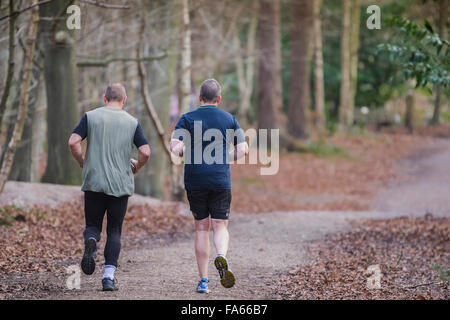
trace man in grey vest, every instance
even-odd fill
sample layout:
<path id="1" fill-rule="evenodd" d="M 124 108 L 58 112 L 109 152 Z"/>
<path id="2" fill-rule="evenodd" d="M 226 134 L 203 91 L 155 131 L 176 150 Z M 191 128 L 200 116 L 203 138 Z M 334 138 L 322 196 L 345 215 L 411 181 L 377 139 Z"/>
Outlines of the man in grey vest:
<path id="1" fill-rule="evenodd" d="M 97 243 L 100 239 L 104 214 L 107 213 L 107 238 L 104 251 L 105 261 L 105 268 L 102 283 L 104 292 L 118 290 L 114 274 L 117 267 L 121 244 L 121 230 L 127 207 L 128 197 L 134 193 L 134 176 L 148 160 L 150 156 L 150 149 L 138 120 L 122 109 L 127 99 L 124 86 L 117 83 L 108 86 L 104 95 L 104 99 L 106 106 L 97 108 L 85 114 L 69 139 L 69 147 L 72 154 L 75 159 L 83 169 L 83 180 L 82 189 L 85 193 L 85 219 L 86 227 L 83 234 L 84 236 L 85 250 L 81 263 L 81 267 L 84 273 L 89 275 L 94 272 Z M 133 144 L 138 148 L 138 160 L 131 159 L 131 155 Z M 85 157 L 83 158 L 81 141 L 87 137 L 87 147 Z"/>

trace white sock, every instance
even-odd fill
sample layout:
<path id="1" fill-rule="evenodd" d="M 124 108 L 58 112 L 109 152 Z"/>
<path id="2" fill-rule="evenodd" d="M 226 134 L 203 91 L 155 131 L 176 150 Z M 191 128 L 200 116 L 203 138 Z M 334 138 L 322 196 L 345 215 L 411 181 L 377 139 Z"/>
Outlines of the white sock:
<path id="1" fill-rule="evenodd" d="M 105 269 L 104 271 L 103 278 L 108 278 L 112 280 L 114 280 L 114 273 L 116 269 L 116 267 L 112 265 L 105 265 Z"/>

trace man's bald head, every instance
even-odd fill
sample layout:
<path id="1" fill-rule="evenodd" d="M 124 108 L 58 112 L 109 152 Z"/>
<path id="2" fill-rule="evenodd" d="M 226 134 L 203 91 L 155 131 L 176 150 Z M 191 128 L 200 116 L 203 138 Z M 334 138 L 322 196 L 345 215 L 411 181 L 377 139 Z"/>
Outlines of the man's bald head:
<path id="1" fill-rule="evenodd" d="M 126 96 L 126 92 L 124 86 L 120 83 L 115 83 L 108 86 L 105 93 L 105 98 L 107 102 L 111 102 L 114 101 L 118 102 L 122 102 Z"/>

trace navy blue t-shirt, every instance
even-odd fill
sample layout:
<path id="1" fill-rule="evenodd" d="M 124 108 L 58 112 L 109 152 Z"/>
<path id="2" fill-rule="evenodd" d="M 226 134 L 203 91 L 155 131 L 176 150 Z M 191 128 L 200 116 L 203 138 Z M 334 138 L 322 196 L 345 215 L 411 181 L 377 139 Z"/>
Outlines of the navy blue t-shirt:
<path id="1" fill-rule="evenodd" d="M 230 170 L 228 158 L 229 146 L 231 144 L 236 145 L 245 141 L 244 134 L 237 121 L 233 115 L 215 106 L 202 106 L 195 110 L 182 115 L 175 128 L 173 138 L 183 140 L 186 146 L 185 159 L 185 166 L 184 181 L 186 190 L 212 190 L 231 189 Z M 186 130 L 190 135 L 190 141 L 186 141 L 181 129 Z"/>

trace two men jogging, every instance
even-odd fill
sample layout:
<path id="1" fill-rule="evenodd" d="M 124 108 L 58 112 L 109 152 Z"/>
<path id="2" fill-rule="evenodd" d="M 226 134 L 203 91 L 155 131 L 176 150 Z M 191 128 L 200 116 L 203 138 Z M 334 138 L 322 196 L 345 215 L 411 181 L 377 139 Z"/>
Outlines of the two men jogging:
<path id="1" fill-rule="evenodd" d="M 101 232 L 104 215 L 107 213 L 107 239 L 104 251 L 105 263 L 102 285 L 104 291 L 112 291 L 118 289 L 114 274 L 117 267 L 121 244 L 121 231 L 127 208 L 128 197 L 134 193 L 134 175 L 150 158 L 150 149 L 139 122 L 123 109 L 126 99 L 126 93 L 122 84 L 113 84 L 107 88 L 104 96 L 105 106 L 87 112 L 73 132 L 69 140 L 69 145 L 72 155 L 83 169 L 83 182 L 82 189 L 85 193 L 85 217 L 86 227 L 83 233 L 84 237 L 85 249 L 81 263 L 83 272 L 89 275 L 94 272 L 97 247 Z M 229 242 L 228 223 L 231 201 L 230 162 L 248 154 L 248 147 L 239 124 L 231 114 L 218 108 L 221 98 L 221 87 L 215 79 L 205 80 L 200 89 L 200 105 L 198 109 L 182 115 L 177 124 L 170 145 L 171 151 L 178 156 L 185 156 L 185 187 L 191 210 L 195 220 L 195 250 L 200 279 L 197 288 L 198 293 L 209 293 L 208 266 L 210 252 L 209 231 L 212 226 L 214 243 L 217 253 L 214 263 L 219 273 L 222 285 L 228 289 L 235 284 L 235 277 L 231 270 L 226 256 Z M 138 160 L 130 159 L 133 143 L 139 150 Z M 193 162 L 187 157 L 199 150 L 202 156 Z M 83 159 L 81 141 L 87 137 L 86 155 Z M 204 135 L 211 131 L 215 131 L 215 138 L 203 139 Z M 210 154 L 214 161 L 203 157 L 211 147 L 215 149 Z M 229 151 L 230 144 L 234 146 L 234 150 Z"/>

